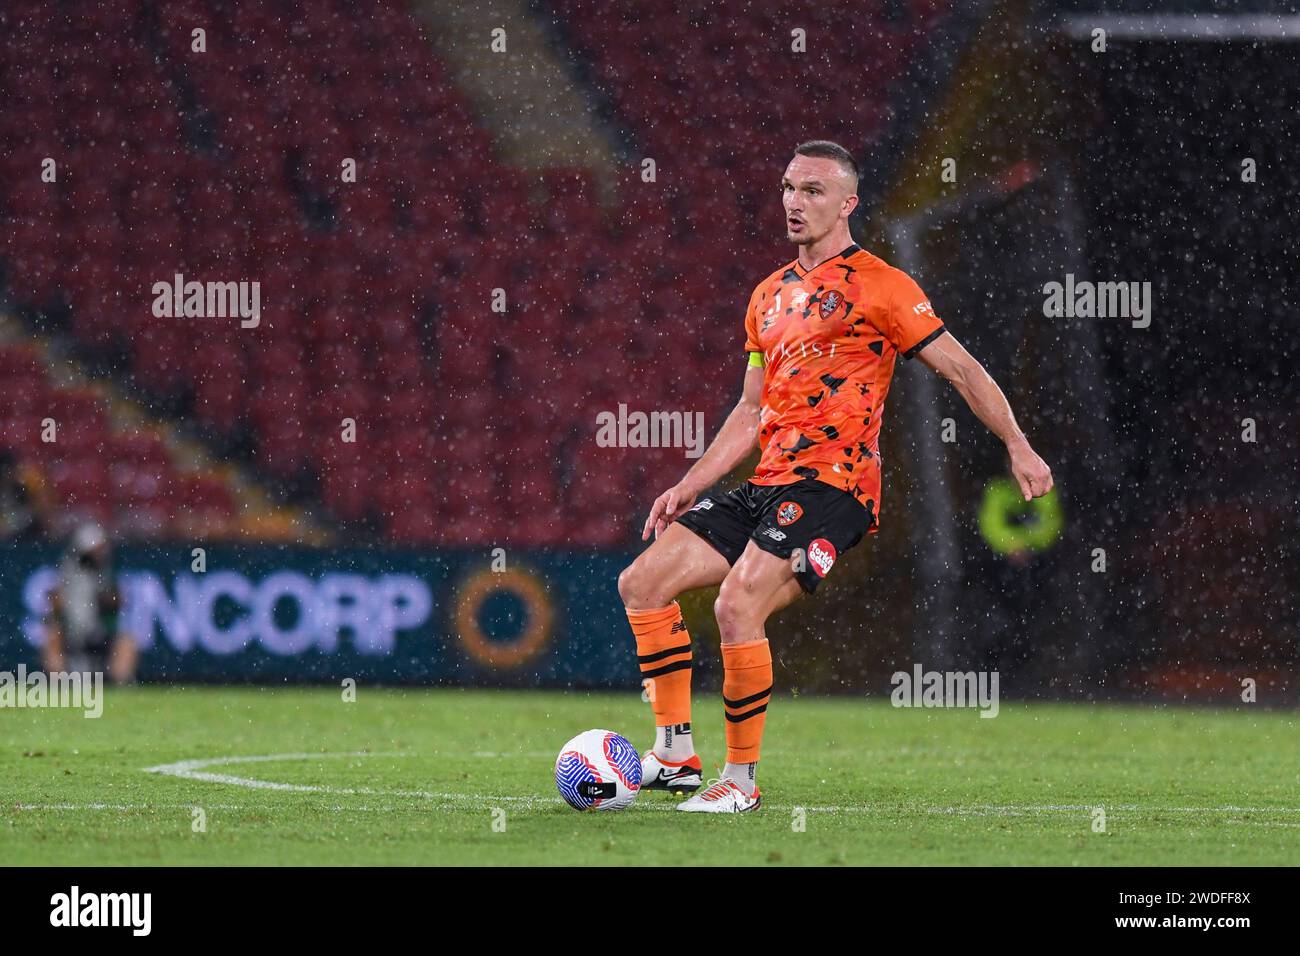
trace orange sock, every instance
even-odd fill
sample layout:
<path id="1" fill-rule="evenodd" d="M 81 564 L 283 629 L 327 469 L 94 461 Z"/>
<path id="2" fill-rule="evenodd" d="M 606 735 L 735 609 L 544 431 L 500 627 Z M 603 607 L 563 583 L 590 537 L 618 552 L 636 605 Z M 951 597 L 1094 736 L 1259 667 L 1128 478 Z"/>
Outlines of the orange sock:
<path id="1" fill-rule="evenodd" d="M 727 761 L 734 764 L 758 762 L 767 706 L 773 687 L 773 671 L 769 642 L 764 638 L 754 641 L 721 645 L 724 669 L 723 694 L 726 721 Z"/>
<path id="2" fill-rule="evenodd" d="M 657 727 L 690 723 L 691 717 L 690 687 L 692 658 L 690 637 L 683 621 L 679 605 L 675 602 L 664 608 L 645 610 L 627 610 L 627 615 L 636 639 L 638 659 L 643 681 L 652 681 L 646 687 Z"/>

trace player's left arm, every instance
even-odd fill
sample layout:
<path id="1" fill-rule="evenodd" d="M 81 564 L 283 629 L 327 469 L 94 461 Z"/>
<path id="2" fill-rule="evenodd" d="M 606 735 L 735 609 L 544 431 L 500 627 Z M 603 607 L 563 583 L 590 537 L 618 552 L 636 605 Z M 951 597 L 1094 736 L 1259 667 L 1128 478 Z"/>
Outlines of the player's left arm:
<path id="1" fill-rule="evenodd" d="M 1010 455 L 1012 471 L 1026 500 L 1047 494 L 1053 486 L 1051 471 L 1044 461 L 1031 447 L 1018 425 L 1002 390 L 976 359 L 949 333 L 945 331 L 915 354 L 917 358 L 952 384 L 980 420 L 1003 441 Z"/>

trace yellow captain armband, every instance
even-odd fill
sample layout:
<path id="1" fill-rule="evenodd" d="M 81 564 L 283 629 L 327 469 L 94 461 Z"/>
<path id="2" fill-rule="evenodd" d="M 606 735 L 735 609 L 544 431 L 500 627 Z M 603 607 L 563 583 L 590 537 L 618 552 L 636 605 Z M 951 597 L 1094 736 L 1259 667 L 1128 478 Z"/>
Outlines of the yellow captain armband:
<path id="1" fill-rule="evenodd" d="M 765 367 L 765 360 L 762 352 L 748 352 L 748 367 L 752 368 L 756 367 L 761 368 Z"/>

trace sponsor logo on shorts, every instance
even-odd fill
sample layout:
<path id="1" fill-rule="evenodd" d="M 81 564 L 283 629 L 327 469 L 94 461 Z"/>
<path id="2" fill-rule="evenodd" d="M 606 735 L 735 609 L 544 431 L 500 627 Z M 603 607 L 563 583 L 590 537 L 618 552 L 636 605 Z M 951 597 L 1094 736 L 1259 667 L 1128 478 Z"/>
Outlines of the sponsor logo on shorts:
<path id="1" fill-rule="evenodd" d="M 783 541 L 787 537 L 786 533 L 771 527 L 767 527 L 763 529 L 763 534 L 777 541 Z"/>
<path id="2" fill-rule="evenodd" d="M 704 499 L 693 506 L 689 511 L 702 511 L 711 509 L 715 503 L 710 499 Z"/>
<path id="3" fill-rule="evenodd" d="M 799 504 L 793 501 L 785 501 L 780 504 L 777 511 L 777 523 L 783 527 L 793 523 L 803 516 L 803 509 Z"/>
<path id="4" fill-rule="evenodd" d="M 842 294 L 835 290 L 832 290 L 823 297 L 820 304 L 820 312 L 822 319 L 829 319 L 842 303 L 843 299 Z"/>
<path id="5" fill-rule="evenodd" d="M 833 565 L 836 559 L 836 549 L 829 541 L 823 538 L 818 538 L 811 542 L 807 551 L 807 558 L 819 577 L 825 577 Z"/>

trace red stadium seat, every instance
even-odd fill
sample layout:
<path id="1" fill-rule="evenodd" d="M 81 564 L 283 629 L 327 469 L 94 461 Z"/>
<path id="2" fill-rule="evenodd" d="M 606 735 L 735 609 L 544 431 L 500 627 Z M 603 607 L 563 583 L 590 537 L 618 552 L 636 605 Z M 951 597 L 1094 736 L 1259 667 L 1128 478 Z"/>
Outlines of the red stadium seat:
<path id="1" fill-rule="evenodd" d="M 645 155 L 658 159 L 657 180 L 646 184 L 634 164 L 616 178 L 617 203 L 608 209 L 589 167 L 558 166 L 535 174 L 507 167 L 407 8 L 373 2 L 294 5 L 185 0 L 146 8 L 135 0 L 104 0 L 67 19 L 41 0 L 13 0 L 7 15 L 25 26 L 0 34 L 0 141 L 0 260 L 12 295 L 31 308 L 71 307 L 66 330 L 80 346 L 124 363 L 134 383 L 228 442 L 252 442 L 251 462 L 274 482 L 318 472 L 323 505 L 343 522 L 378 517 L 390 539 L 407 543 L 484 543 L 617 545 L 670 467 L 655 456 L 593 447 L 595 415 L 618 406 L 705 411 L 709 427 L 731 400 L 718 392 L 718 356 L 739 351 L 739 317 L 753 280 L 736 264 L 780 260 L 778 211 L 771 200 L 787 146 L 772 141 L 772 129 L 796 129 L 809 99 L 829 104 L 848 140 L 864 141 L 882 122 L 885 92 L 921 31 L 947 8 L 949 0 L 911 0 L 909 26 L 896 28 L 871 6 L 850 24 L 811 0 L 790 0 L 737 19 L 679 0 L 636 20 L 608 16 L 596 0 L 557 0 L 552 6 Z M 48 388 L 43 365 L 30 354 L 0 345 L 0 440 L 62 467 L 58 485 L 83 510 L 115 505 L 118 529 L 143 537 L 226 528 L 235 508 L 219 479 L 175 479 L 169 448 L 153 437 L 111 434 L 98 400 Z M 151 288 L 179 272 L 197 281 L 260 281 L 262 322 L 243 330 L 236 319 L 156 319 Z M 804 24 L 819 39 L 808 55 L 859 80 L 830 88 L 812 85 L 785 50 L 790 23 Z M 32 156 L 64 156 L 58 183 L 32 181 Z M 81 466 L 96 455 L 110 464 L 111 494 Z M 60 443 L 40 448 L 39 420 L 60 421 Z M 344 416 L 358 421 L 356 445 L 337 440 Z M 208 54 L 190 51 L 193 27 L 207 29 Z M 357 160 L 357 183 L 340 179 L 344 158 Z M 509 292 L 504 315 L 489 308 L 496 288 Z"/>

